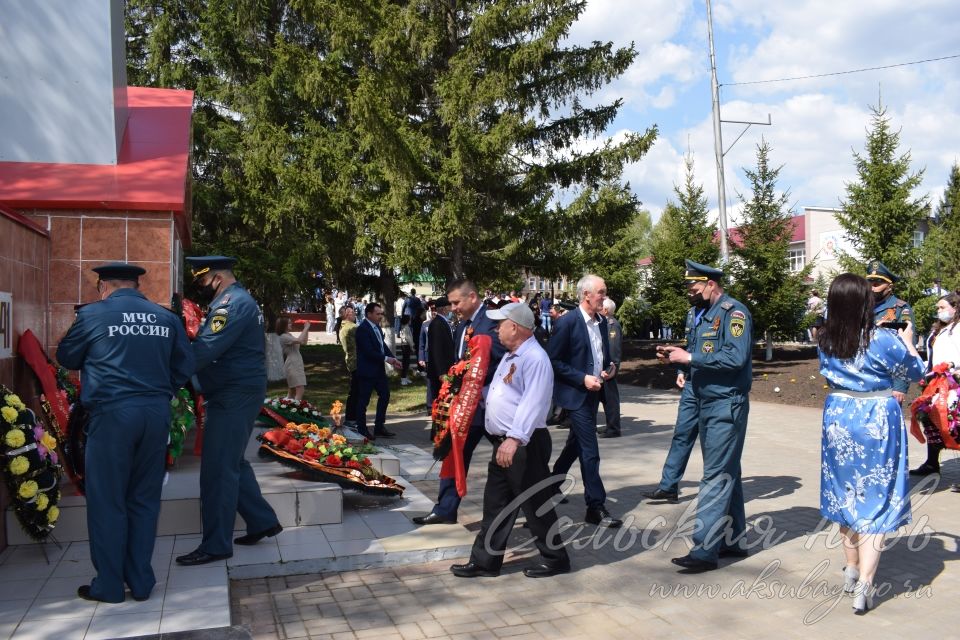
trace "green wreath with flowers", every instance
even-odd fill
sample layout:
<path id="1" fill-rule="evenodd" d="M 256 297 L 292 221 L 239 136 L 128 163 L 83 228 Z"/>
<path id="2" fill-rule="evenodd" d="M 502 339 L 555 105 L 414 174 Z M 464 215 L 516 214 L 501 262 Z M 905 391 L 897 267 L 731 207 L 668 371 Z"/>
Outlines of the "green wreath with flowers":
<path id="1" fill-rule="evenodd" d="M 38 541 L 44 540 L 54 528 L 60 515 L 58 505 L 61 495 L 60 489 L 61 469 L 59 462 L 57 439 L 38 422 L 33 411 L 26 407 L 19 397 L 4 386 L 0 385 L 3 404 L 0 408 L 0 419 L 2 467 L 12 501 L 12 507 L 22 527 L 31 538 Z"/>

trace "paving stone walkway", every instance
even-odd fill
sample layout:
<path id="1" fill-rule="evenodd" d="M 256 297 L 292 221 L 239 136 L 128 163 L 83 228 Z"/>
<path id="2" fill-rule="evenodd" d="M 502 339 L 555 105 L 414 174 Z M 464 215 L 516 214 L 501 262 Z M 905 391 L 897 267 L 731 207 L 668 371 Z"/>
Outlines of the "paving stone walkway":
<path id="1" fill-rule="evenodd" d="M 558 510 L 571 521 L 563 536 L 570 541 L 573 572 L 549 579 L 532 580 L 521 574 L 530 553 L 511 554 L 500 578 L 460 579 L 449 573 L 449 561 L 359 571 L 232 581 L 231 586 L 231 622 L 248 626 L 256 639 L 375 638 L 379 640 L 429 638 L 710 638 L 905 637 L 960 637 L 943 619 L 953 607 L 960 577 L 957 564 L 960 495 L 948 491 L 949 483 L 960 482 L 960 460 L 950 451 L 938 486 L 915 487 L 923 493 L 914 497 L 914 522 L 883 555 L 877 579 L 883 592 L 872 611 L 862 617 L 852 615 L 849 598 L 840 595 L 842 558 L 835 527 L 821 521 L 819 513 L 820 410 L 753 403 L 743 461 L 750 543 L 757 545 L 747 559 L 721 561 L 721 570 L 693 576 L 678 574 L 668 559 L 686 553 L 687 543 L 681 534 L 695 507 L 698 480 L 702 469 L 699 451 L 690 460 L 678 505 L 651 504 L 639 495 L 657 484 L 676 415 L 677 394 L 622 387 L 625 436 L 616 440 L 601 440 L 601 468 L 611 512 L 629 518 L 631 526 L 615 533 L 585 525 L 579 474 L 569 502 Z M 470 529 L 477 530 L 489 448 L 485 443 L 477 453 L 461 517 Z M 400 442 L 427 445 L 426 418 L 393 418 L 390 429 L 401 433 Z M 911 440 L 911 467 L 923 459 L 923 446 Z M 436 480 L 415 482 L 427 496 L 436 495 Z M 556 456 L 567 432 L 551 428 Z M 527 531 L 518 527 L 513 538 L 522 542 Z"/>

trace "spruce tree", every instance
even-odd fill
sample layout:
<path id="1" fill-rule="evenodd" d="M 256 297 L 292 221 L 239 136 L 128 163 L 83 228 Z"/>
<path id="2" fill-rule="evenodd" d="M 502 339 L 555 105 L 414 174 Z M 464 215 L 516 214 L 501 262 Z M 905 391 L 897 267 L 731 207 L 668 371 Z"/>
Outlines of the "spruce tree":
<path id="1" fill-rule="evenodd" d="M 685 178 L 683 186 L 673 185 L 677 202 L 668 202 L 653 232 L 651 243 L 652 264 L 643 297 L 651 304 L 651 313 L 665 325 L 673 328 L 676 333 L 681 334 L 689 305 L 683 282 L 686 259 L 715 267 L 719 261 L 719 248 L 716 241 L 717 227 L 708 219 L 708 203 L 703 186 L 695 181 L 693 157 L 686 157 L 685 162 Z"/>
<path id="2" fill-rule="evenodd" d="M 632 47 L 616 49 L 610 43 L 568 47 L 562 42 L 586 4 L 581 0 L 321 0 L 307 3 L 293 0 L 128 0 L 129 77 L 149 85 L 187 88 L 195 90 L 193 212 L 196 250 L 230 252 L 259 267 L 242 275 L 262 299 L 276 300 L 313 289 L 315 272 L 354 290 L 379 292 L 390 316 L 399 271 L 427 271 L 450 278 L 468 276 L 480 281 L 515 280 L 523 268 L 550 278 L 588 267 L 600 242 L 632 224 L 640 207 L 621 180 L 623 165 L 640 160 L 655 139 L 656 127 L 611 141 L 603 135 L 622 103 L 584 104 L 629 67 L 636 54 Z"/>
<path id="3" fill-rule="evenodd" d="M 914 197 L 912 192 L 921 184 L 923 169 L 915 173 L 910 173 L 910 152 L 898 155 L 900 132 L 892 130 L 885 106 L 872 107 L 871 127 L 867 132 L 865 155 L 853 152 L 859 180 L 846 185 L 847 195 L 837 219 L 858 256 L 840 255 L 843 269 L 864 274 L 866 261 L 877 259 L 884 263 L 891 271 L 904 279 L 897 287 L 897 295 L 912 301 L 916 299 L 925 287 L 918 275 L 920 264 L 920 251 L 914 244 L 914 233 L 928 215 L 928 196 Z"/>
<path id="4" fill-rule="evenodd" d="M 923 260 L 922 281 L 926 286 L 938 279 L 942 280 L 941 285 L 944 289 L 952 291 L 960 288 L 960 165 L 954 164 L 950 172 L 945 190 L 936 207 L 934 217 L 930 219 L 930 229 L 922 250 Z"/>
<path id="5" fill-rule="evenodd" d="M 773 335 L 794 336 L 802 325 L 806 296 L 805 280 L 812 267 L 810 262 L 798 273 L 790 272 L 789 247 L 793 233 L 793 219 L 788 205 L 789 191 L 777 192 L 776 182 L 782 167 L 772 168 L 769 163 L 770 145 L 763 140 L 757 147 L 757 169 L 744 169 L 752 191 L 749 199 L 738 193 L 743 206 L 742 223 L 729 237 L 732 258 L 729 269 L 732 281 L 731 290 L 734 296 L 748 306 L 753 317 L 753 336 L 764 336 L 766 343 L 766 360 L 772 359 Z"/>
<path id="6" fill-rule="evenodd" d="M 481 281 L 515 278 L 521 268 L 549 278 L 586 267 L 582 247 L 631 224 L 640 204 L 626 197 L 621 175 L 624 164 L 640 160 L 655 139 L 655 126 L 643 133 L 630 133 L 615 142 L 603 136 L 621 106 L 621 100 L 589 107 L 582 103 L 627 69 L 637 54 L 632 47 L 616 49 L 609 43 L 596 42 L 588 46 L 565 46 L 563 41 L 586 5 L 582 0 L 427 0 L 384 12 L 384 33 L 409 33 L 408 42 L 392 47 L 399 55 L 373 55 L 377 70 L 364 75 L 353 101 L 353 114 L 364 144 L 361 149 L 384 180 L 387 206 L 369 215 L 394 221 L 387 258 L 394 265 L 427 267 L 449 278 L 468 276 Z"/>

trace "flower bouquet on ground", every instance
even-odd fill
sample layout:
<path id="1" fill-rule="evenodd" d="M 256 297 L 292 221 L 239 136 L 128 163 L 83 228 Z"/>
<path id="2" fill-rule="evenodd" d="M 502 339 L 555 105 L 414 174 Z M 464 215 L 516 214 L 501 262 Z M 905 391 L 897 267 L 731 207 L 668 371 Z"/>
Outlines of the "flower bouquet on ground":
<path id="1" fill-rule="evenodd" d="M 315 479 L 338 483 L 341 487 L 381 495 L 401 496 L 405 488 L 389 476 L 381 474 L 371 463 L 368 456 L 377 453 L 377 449 L 367 441 L 360 444 L 348 442 L 343 435 L 332 432 L 330 428 L 308 423 L 299 424 L 290 422 L 285 427 L 270 429 L 257 437 L 261 443 L 260 455 L 273 458 Z"/>
<path id="2" fill-rule="evenodd" d="M 34 412 L 26 407 L 20 399 L 4 386 L 0 385 L 0 392 L 3 402 L 0 421 L 2 460 L 2 468 L 12 502 L 12 507 L 25 532 L 34 540 L 42 541 L 52 532 L 59 517 L 58 503 L 61 496 L 59 486 L 61 475 L 57 439 L 37 422 Z"/>
<path id="3" fill-rule="evenodd" d="M 942 363 L 935 366 L 932 372 L 920 383 L 922 391 L 919 397 L 911 403 L 911 433 L 922 443 L 928 440 L 935 444 L 940 439 L 946 448 L 960 449 L 960 411 L 958 411 L 958 391 L 960 391 L 960 371 L 952 367 L 951 363 Z"/>
<path id="4" fill-rule="evenodd" d="M 298 401 L 287 397 L 278 396 L 265 399 L 257 420 L 258 426 L 267 427 L 285 426 L 287 423 L 304 421 L 322 426 L 328 426 L 321 410 L 305 400 Z"/>

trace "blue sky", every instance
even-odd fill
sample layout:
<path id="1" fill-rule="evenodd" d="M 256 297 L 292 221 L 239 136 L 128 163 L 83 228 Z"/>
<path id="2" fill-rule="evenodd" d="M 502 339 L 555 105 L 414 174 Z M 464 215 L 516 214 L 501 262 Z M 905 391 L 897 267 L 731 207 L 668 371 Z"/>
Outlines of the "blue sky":
<path id="1" fill-rule="evenodd" d="M 727 201 L 736 224 L 737 192 L 748 194 L 741 167 L 755 165 L 756 146 L 762 136 L 772 145 L 772 163 L 783 166 L 778 186 L 789 190 L 798 214 L 804 205 L 838 207 L 847 182 L 857 179 L 851 151 L 863 151 L 870 110 L 881 94 L 894 128 L 901 130 L 901 152 L 911 151 L 913 171 L 926 169 L 918 196 L 929 194 L 933 203 L 939 200 L 951 166 L 960 160 L 960 58 L 950 60 L 813 80 L 721 88 L 722 118 L 737 120 L 773 120 L 773 126 L 752 127 L 726 155 Z M 718 206 L 713 146 L 705 0 L 588 0 L 588 7 L 570 34 L 570 42 L 611 41 L 621 46 L 633 42 L 639 54 L 629 71 L 593 98 L 604 103 L 621 96 L 625 106 L 607 134 L 612 137 L 657 124 L 661 135 L 648 156 L 625 171 L 633 189 L 656 220 L 683 175 L 683 157 L 688 148 L 693 152 L 697 180 L 703 184 L 713 210 Z M 817 74 L 960 54 L 956 33 L 960 20 L 960 1 L 948 0 L 719 0 L 713 3 L 715 43 L 720 84 Z M 724 124 L 725 145 L 734 140 L 742 127 Z"/>

